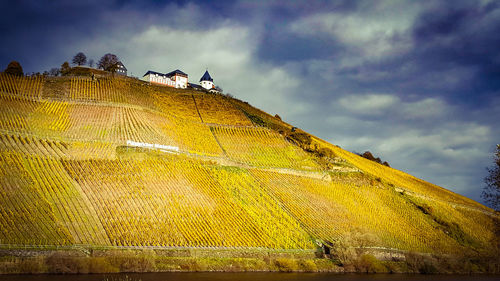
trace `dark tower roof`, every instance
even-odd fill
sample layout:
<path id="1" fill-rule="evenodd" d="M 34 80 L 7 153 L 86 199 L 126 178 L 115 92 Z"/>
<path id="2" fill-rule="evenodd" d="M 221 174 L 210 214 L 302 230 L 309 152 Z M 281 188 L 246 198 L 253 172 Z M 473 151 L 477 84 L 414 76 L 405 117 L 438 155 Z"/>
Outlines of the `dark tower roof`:
<path id="1" fill-rule="evenodd" d="M 202 77 L 201 76 L 200 82 L 203 81 L 209 81 L 213 82 L 213 80 L 208 72 L 208 70 L 206 70 L 206 71 Z"/>

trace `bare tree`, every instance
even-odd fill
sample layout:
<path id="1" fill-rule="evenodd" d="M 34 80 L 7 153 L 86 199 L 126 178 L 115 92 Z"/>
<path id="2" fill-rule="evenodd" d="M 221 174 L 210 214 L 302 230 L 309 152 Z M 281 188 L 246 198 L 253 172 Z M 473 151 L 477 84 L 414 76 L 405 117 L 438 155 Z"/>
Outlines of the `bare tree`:
<path id="1" fill-rule="evenodd" d="M 82 52 L 78 52 L 73 58 L 72 63 L 77 65 L 80 66 L 86 64 L 87 60 L 87 59 L 86 55 Z"/>
<path id="2" fill-rule="evenodd" d="M 59 76 L 60 72 L 60 69 L 58 68 L 51 68 L 48 72 L 49 75 L 52 76 Z"/>
<path id="3" fill-rule="evenodd" d="M 117 71 L 118 67 L 119 60 L 117 56 L 113 54 L 109 53 L 107 54 L 105 54 L 99 61 L 97 65 L 99 68 L 113 73 Z"/>
<path id="4" fill-rule="evenodd" d="M 489 175 L 485 179 L 486 186 L 483 190 L 482 195 L 483 199 L 495 210 L 500 210 L 500 144 L 496 146 L 496 151 L 494 155 L 494 163 L 492 168 L 488 168 Z"/>
<path id="5" fill-rule="evenodd" d="M 24 75 L 22 67 L 19 62 L 15 61 L 11 61 L 8 65 L 4 72 L 5 73 L 17 76 L 22 76 Z"/>

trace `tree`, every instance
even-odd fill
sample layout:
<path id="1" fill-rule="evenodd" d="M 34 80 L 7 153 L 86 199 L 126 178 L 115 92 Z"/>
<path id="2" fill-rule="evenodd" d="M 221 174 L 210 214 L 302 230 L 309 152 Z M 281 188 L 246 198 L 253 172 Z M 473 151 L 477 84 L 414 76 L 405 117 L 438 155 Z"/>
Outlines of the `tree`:
<path id="1" fill-rule="evenodd" d="M 71 68 L 68 62 L 64 62 L 61 66 L 60 72 L 62 75 L 66 75 L 71 69 Z"/>
<path id="2" fill-rule="evenodd" d="M 72 63 L 77 65 L 80 66 L 86 64 L 87 60 L 87 58 L 85 54 L 81 52 L 78 52 L 73 58 Z"/>
<path id="3" fill-rule="evenodd" d="M 49 73 L 50 76 L 59 76 L 60 72 L 60 69 L 56 67 L 55 68 L 51 68 L 48 73 Z"/>
<path id="4" fill-rule="evenodd" d="M 500 144 L 497 144 L 496 151 L 494 155 L 494 163 L 492 168 L 487 168 L 489 174 L 484 180 L 486 184 L 485 188 L 483 189 L 482 196 L 486 203 L 490 205 L 494 210 L 500 210 Z"/>
<path id="5" fill-rule="evenodd" d="M 109 54 L 105 54 L 99 61 L 97 65 L 99 68 L 113 73 L 117 71 L 118 67 L 119 60 L 117 56 L 113 54 L 107 53 Z"/>
<path id="6" fill-rule="evenodd" d="M 91 58 L 88 62 L 89 67 L 93 68 L 94 66 L 94 60 L 92 59 Z"/>
<path id="7" fill-rule="evenodd" d="M 370 151 L 366 151 L 362 154 L 357 154 L 360 155 L 362 157 L 367 159 L 378 163 L 386 166 L 390 167 L 389 163 L 386 161 L 382 161 L 381 158 L 377 157 L 375 158 L 371 152 Z"/>
<path id="8" fill-rule="evenodd" d="M 5 73 L 17 76 L 22 76 L 24 75 L 22 67 L 19 62 L 15 61 L 11 61 L 8 65 L 4 72 Z"/>

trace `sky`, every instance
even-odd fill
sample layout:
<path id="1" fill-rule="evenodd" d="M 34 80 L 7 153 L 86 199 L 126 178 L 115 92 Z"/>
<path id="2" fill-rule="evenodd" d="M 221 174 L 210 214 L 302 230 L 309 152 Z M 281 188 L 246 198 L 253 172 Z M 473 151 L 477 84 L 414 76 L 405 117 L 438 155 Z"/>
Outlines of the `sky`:
<path id="1" fill-rule="evenodd" d="M 0 68 L 4 69 L 11 60 L 18 60 L 26 73 L 45 71 L 71 60 L 78 51 L 97 62 L 106 53 L 115 53 L 128 69 L 129 75 L 141 77 L 147 70 L 167 73 L 178 68 L 187 73 L 191 82 L 197 82 L 207 68 L 215 81 L 224 91 L 272 114 L 279 114 L 284 121 L 352 152 L 370 151 L 393 167 L 481 202 L 481 193 L 488 167 L 492 166 L 494 148 L 500 141 L 500 2 L 483 0 L 403 1 L 348 0 L 342 1 L 180 1 L 128 0 L 100 1 L 25 0 L 13 1 L 0 0 Z"/>

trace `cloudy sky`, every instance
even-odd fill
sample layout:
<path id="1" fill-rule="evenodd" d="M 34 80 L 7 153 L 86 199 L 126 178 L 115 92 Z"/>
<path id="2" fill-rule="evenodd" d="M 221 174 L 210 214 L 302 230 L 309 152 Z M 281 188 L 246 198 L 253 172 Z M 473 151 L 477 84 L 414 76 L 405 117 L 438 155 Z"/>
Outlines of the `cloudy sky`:
<path id="1" fill-rule="evenodd" d="M 500 2 L 483 0 L 403 1 L 279 1 L 94 1 L 0 0 L 0 68 L 5 68 L 10 60 L 19 60 L 26 72 L 40 72 L 59 66 L 80 51 L 96 61 L 104 54 L 109 52 L 117 54 L 133 76 L 141 76 L 148 70 L 163 72 L 180 69 L 189 74 L 190 81 L 197 82 L 207 68 L 223 90 L 272 114 L 278 114 L 287 122 L 351 151 L 362 152 L 369 150 L 396 168 L 479 201 L 487 166 L 491 166 L 494 147 L 500 140 Z"/>

